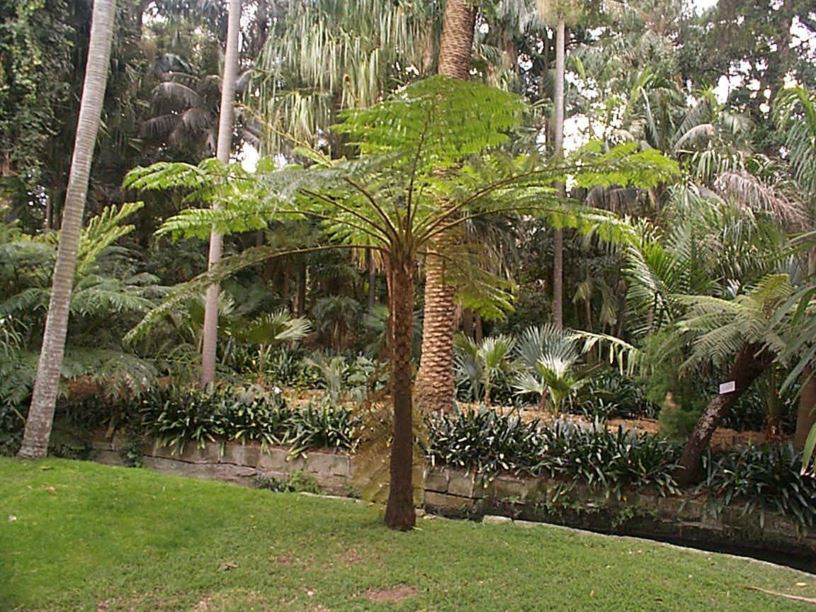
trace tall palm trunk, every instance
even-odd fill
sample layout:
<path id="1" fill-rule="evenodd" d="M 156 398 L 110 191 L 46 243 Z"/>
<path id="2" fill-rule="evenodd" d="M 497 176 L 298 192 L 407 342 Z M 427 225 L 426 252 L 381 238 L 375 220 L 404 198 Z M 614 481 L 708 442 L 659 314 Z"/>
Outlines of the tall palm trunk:
<path id="1" fill-rule="evenodd" d="M 233 130 L 235 84 L 237 80 L 238 64 L 238 41 L 241 12 L 241 0 L 229 0 L 228 26 L 222 85 L 218 138 L 216 155 L 218 160 L 228 164 L 230 156 Z M 216 360 L 218 317 L 219 285 L 214 284 L 207 287 L 202 347 L 202 365 L 200 381 L 203 387 L 214 381 Z M 222 251 L 222 236 L 213 228 L 210 237 L 208 267 L 212 268 L 220 262 Z"/>
<path id="2" fill-rule="evenodd" d="M 418 405 L 422 411 L 451 410 L 454 396 L 453 345 L 456 288 L 445 281 L 445 264 L 442 258 L 430 254 L 426 258 L 425 269 L 424 319 L 420 366 L 417 376 L 416 391 Z M 476 6 L 467 0 L 447 0 L 445 9 L 439 55 L 439 73 L 445 76 L 465 80 L 469 77 L 475 23 L 477 11 Z M 431 251 L 440 249 L 453 237 L 442 234 L 430 247 Z"/>
<path id="3" fill-rule="evenodd" d="M 115 0 L 94 0 L 88 55 L 74 148 L 64 206 L 59 245 L 53 276 L 51 295 L 31 404 L 19 456 L 30 458 L 45 457 L 51 431 L 65 346 L 70 310 L 70 304 L 89 178 L 105 94 L 115 15 Z"/>
<path id="4" fill-rule="evenodd" d="M 816 373 L 813 368 L 809 366 L 804 369 L 802 375 L 802 387 L 800 392 L 796 426 L 794 437 L 794 444 L 796 448 L 800 449 L 804 448 L 807 437 L 812 428 L 816 422 Z"/>
<path id="5" fill-rule="evenodd" d="M 411 352 L 413 321 L 414 285 L 414 265 L 411 259 L 392 254 L 388 262 L 388 281 L 390 316 L 389 322 L 391 369 L 391 389 L 393 405 L 393 438 L 390 459 L 390 474 L 389 493 L 385 516 L 385 524 L 393 529 L 408 530 L 415 526 L 416 515 L 413 502 L 413 486 L 412 479 L 414 442 Z"/>
<path id="6" fill-rule="evenodd" d="M 800 392 L 796 426 L 794 437 L 794 444 L 796 448 L 803 449 L 809 433 L 816 422 L 816 374 L 812 365 L 803 370 L 801 377 L 802 385 Z M 811 249 L 808 254 L 808 277 L 813 278 L 816 274 L 816 249 Z"/>
<path id="7" fill-rule="evenodd" d="M 762 351 L 762 345 L 748 345 L 740 351 L 730 372 L 729 379 L 735 382 L 735 389 L 732 393 L 718 395 L 710 401 L 694 428 L 683 450 L 675 475 L 677 482 L 682 485 L 689 485 L 700 481 L 703 476 L 701 459 L 716 429 L 731 407 L 751 385 L 759 377 L 771 366 L 774 357 L 767 351 Z"/>
<path id="8" fill-rule="evenodd" d="M 566 30 L 564 17 L 559 17 L 556 29 L 556 55 L 554 105 L 554 153 L 557 158 L 563 154 L 563 146 L 565 111 L 565 60 L 566 42 L 565 38 Z M 554 236 L 553 286 L 552 318 L 554 326 L 560 331 L 563 327 L 563 230 L 555 229 Z M 558 189 L 561 196 L 565 195 L 564 185 L 559 185 Z"/>

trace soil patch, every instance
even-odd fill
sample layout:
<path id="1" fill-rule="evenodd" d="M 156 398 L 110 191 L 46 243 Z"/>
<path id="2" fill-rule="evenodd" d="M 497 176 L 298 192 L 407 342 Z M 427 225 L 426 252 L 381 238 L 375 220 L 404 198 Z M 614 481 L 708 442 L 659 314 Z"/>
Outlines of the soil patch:
<path id="1" fill-rule="evenodd" d="M 405 585 L 401 585 L 395 587 L 384 589 L 369 589 L 366 593 L 365 597 L 368 601 L 376 603 L 390 603 L 399 602 L 409 598 L 414 597 L 417 593 L 417 588 Z"/>

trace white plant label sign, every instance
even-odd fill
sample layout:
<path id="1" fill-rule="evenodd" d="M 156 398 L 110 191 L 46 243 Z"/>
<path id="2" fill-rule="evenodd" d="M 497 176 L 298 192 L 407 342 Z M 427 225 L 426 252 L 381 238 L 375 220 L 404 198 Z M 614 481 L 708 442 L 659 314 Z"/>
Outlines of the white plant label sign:
<path id="1" fill-rule="evenodd" d="M 730 381 L 719 384 L 719 394 L 723 395 L 724 394 L 733 393 L 736 389 L 736 385 L 735 381 Z"/>

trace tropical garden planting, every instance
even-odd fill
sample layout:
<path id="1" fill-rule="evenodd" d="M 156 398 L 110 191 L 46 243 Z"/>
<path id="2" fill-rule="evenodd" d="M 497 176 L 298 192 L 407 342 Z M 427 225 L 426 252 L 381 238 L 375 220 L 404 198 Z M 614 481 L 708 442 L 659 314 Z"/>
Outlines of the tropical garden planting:
<path id="1" fill-rule="evenodd" d="M 477 475 L 484 483 L 503 475 L 579 484 L 618 502 L 633 494 L 708 501 L 753 517 L 782 516 L 805 538 L 816 529 L 816 50 L 816 15 L 808 2 L 637 0 L 622 2 L 424 0 L 412 2 L 235 0 L 199 3 L 27 0 L 0 10 L 0 397 L 0 454 L 38 460 L 48 455 L 92 460 L 95 440 L 117 438 L 123 464 L 141 467 L 144 448 L 154 443 L 176 454 L 215 443 L 286 449 L 292 459 L 320 449 L 357 457 L 354 495 L 382 503 L 385 525 L 404 532 L 415 527 L 425 473 L 439 466 Z M 276 482 L 278 491 L 316 487 Z"/>

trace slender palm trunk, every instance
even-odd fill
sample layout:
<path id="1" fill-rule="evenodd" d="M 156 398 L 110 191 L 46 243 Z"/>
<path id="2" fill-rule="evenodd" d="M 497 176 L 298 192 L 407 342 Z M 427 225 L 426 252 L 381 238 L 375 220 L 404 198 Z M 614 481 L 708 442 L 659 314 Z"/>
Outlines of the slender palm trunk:
<path id="1" fill-rule="evenodd" d="M 422 411 L 451 410 L 454 396 L 453 345 L 456 288 L 445 281 L 445 265 L 442 259 L 433 255 L 427 255 L 425 265 L 424 320 L 420 367 L 417 376 L 417 403 Z M 477 10 L 474 4 L 465 0 L 447 0 L 445 9 L 439 55 L 439 73 L 445 76 L 465 80 L 469 77 L 470 63 Z M 439 250 L 449 241 L 453 239 L 450 235 L 441 235 L 430 246 L 430 250 Z"/>
<path id="2" fill-rule="evenodd" d="M 554 107 L 554 153 L 557 158 L 563 154 L 563 146 L 565 111 L 565 60 L 566 42 L 565 38 L 566 30 L 564 18 L 559 18 L 556 31 L 556 55 L 555 78 Z M 554 326 L 560 331 L 563 327 L 563 230 L 555 229 L 554 236 L 553 286 L 552 318 Z M 565 185 L 559 185 L 558 189 L 561 196 L 565 195 Z"/>
<path id="3" fill-rule="evenodd" d="M 414 265 L 411 260 L 391 254 L 388 271 L 390 312 L 389 329 L 390 333 L 391 387 L 393 406 L 393 435 L 390 459 L 390 484 L 385 516 L 385 524 L 393 529 L 408 530 L 415 526 L 416 516 L 413 500 L 413 484 L 412 479 L 414 442 L 411 352 L 413 321 L 414 283 Z"/>
<path id="4" fill-rule="evenodd" d="M 233 130 L 235 84 L 237 80 L 238 62 L 238 41 L 241 12 L 241 0 L 229 0 L 228 27 L 224 65 L 217 148 L 216 154 L 219 161 L 228 164 L 230 156 Z M 214 381 L 215 375 L 218 323 L 219 284 L 214 284 L 207 288 L 206 295 L 202 350 L 202 365 L 200 381 L 203 387 Z M 222 253 L 222 236 L 213 228 L 210 237 L 208 267 L 213 268 L 220 261 Z"/>
<path id="5" fill-rule="evenodd" d="M 89 179 L 96 139 L 100 122 L 106 87 L 115 14 L 115 0 L 94 0 L 89 48 L 74 149 L 65 200 L 57 258 L 54 270 L 51 295 L 31 404 L 19 457 L 38 458 L 46 455 L 51 431 L 66 340 L 72 290 Z"/>
<path id="6" fill-rule="evenodd" d="M 808 434 L 816 422 L 816 373 L 812 364 L 803 370 L 801 377 L 801 386 L 794 439 L 794 446 L 800 450 L 804 447 Z M 813 278 L 816 274 L 816 249 L 811 249 L 808 254 L 808 277 Z"/>
<path id="7" fill-rule="evenodd" d="M 701 459 L 716 429 L 731 407 L 751 385 L 759 377 L 771 366 L 774 357 L 766 351 L 758 354 L 762 347 L 757 345 L 749 345 L 740 351 L 730 372 L 729 379 L 735 382 L 735 391 L 727 394 L 720 394 L 711 400 L 696 424 L 692 433 L 683 450 L 675 476 L 680 485 L 689 485 L 700 481 L 703 476 Z"/>

